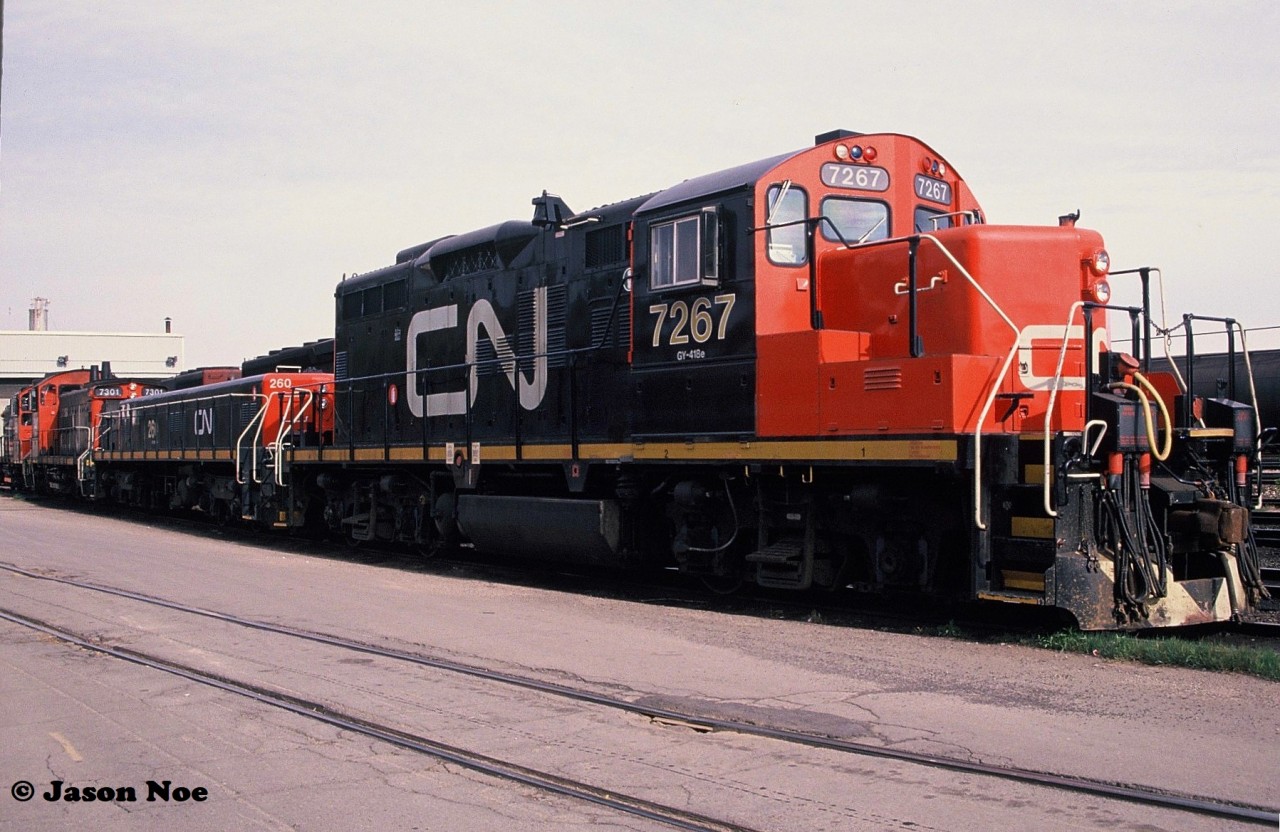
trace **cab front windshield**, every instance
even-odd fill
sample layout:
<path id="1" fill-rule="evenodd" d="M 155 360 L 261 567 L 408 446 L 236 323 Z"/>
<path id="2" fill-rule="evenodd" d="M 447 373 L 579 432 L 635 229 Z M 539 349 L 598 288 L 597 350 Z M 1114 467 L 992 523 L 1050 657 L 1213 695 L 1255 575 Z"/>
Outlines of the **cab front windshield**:
<path id="1" fill-rule="evenodd" d="M 824 238 L 831 241 L 854 244 L 886 239 L 889 235 L 889 208 L 886 203 L 876 200 L 855 199 L 842 197 L 828 197 L 822 201 L 822 216 L 826 219 L 822 224 Z"/>

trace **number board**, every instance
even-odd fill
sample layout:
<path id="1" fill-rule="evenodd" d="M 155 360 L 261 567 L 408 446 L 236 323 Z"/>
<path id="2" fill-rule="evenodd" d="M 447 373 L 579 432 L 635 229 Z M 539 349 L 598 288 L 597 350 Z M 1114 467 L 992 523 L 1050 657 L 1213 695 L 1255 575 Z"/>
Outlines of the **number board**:
<path id="1" fill-rule="evenodd" d="M 651 346 L 656 349 L 682 347 L 670 354 L 677 361 L 689 361 L 705 359 L 722 348 L 727 339 L 731 314 L 737 299 L 736 293 L 719 293 L 712 298 L 705 296 L 694 298 L 691 302 L 683 300 L 653 304 L 649 308 L 650 314 L 655 316 Z"/>
<path id="2" fill-rule="evenodd" d="M 915 191 L 918 198 L 944 205 L 950 205 L 952 197 L 951 185 L 944 181 L 917 174 L 914 179 Z"/>
<path id="3" fill-rule="evenodd" d="M 880 192 L 887 191 L 890 186 L 890 176 L 886 169 L 874 166 L 827 163 L 821 167 L 821 177 L 824 184 L 833 187 Z"/>

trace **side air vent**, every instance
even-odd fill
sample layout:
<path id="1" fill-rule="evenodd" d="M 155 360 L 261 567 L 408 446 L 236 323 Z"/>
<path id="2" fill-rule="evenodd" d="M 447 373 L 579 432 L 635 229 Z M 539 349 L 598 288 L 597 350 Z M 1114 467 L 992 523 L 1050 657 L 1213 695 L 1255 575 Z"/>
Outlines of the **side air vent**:
<path id="1" fill-rule="evenodd" d="M 900 367 L 883 367 L 864 370 L 864 390 L 869 391 L 902 389 L 902 372 Z"/>
<path id="2" fill-rule="evenodd" d="M 620 304 L 610 326 L 610 319 L 613 308 L 612 303 L 591 308 L 591 345 L 605 348 L 612 347 L 626 347 L 630 341 L 630 319 L 625 302 Z"/>

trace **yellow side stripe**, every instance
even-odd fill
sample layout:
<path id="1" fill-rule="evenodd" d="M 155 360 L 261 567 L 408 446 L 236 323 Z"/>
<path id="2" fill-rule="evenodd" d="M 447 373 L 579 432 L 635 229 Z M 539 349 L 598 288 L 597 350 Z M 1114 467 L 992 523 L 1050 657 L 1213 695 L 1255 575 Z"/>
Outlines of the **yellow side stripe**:
<path id="1" fill-rule="evenodd" d="M 927 440 L 781 441 L 586 443 L 580 445 L 577 459 L 608 461 L 698 461 L 733 460 L 766 462 L 821 461 L 825 462 L 858 461 L 956 461 L 959 444 L 954 440 Z M 294 449 L 291 458 L 295 461 L 423 461 L 421 446 L 397 446 L 389 449 L 363 447 L 355 448 Z M 567 444 L 523 445 L 518 452 L 515 445 L 491 445 L 481 443 L 479 461 L 573 461 L 572 446 Z M 427 461 L 446 461 L 444 446 L 428 446 Z M 466 443 L 457 443 L 456 448 L 465 455 L 470 451 Z"/>
<path id="2" fill-rule="evenodd" d="M 748 462 L 892 462 L 902 461 L 953 462 L 958 458 L 958 441 L 949 439 L 911 440 L 788 441 L 782 440 L 753 441 L 594 443 L 580 444 L 577 459 L 615 462 L 624 461 L 709 461 L 732 460 Z M 419 446 L 395 446 L 390 448 L 376 447 L 340 448 L 336 447 L 290 449 L 290 459 L 299 462 L 328 461 L 340 462 L 424 461 L 423 449 Z M 514 444 L 482 444 L 480 448 L 480 462 L 499 461 L 567 462 L 575 459 L 570 444 L 526 444 L 517 449 Z M 233 460 L 232 450 L 193 449 L 185 451 L 104 451 L 93 454 L 96 461 L 174 461 Z M 430 462 L 446 462 L 445 446 L 434 444 L 428 447 L 425 459 Z M 466 443 L 457 443 L 457 451 L 469 456 Z"/>

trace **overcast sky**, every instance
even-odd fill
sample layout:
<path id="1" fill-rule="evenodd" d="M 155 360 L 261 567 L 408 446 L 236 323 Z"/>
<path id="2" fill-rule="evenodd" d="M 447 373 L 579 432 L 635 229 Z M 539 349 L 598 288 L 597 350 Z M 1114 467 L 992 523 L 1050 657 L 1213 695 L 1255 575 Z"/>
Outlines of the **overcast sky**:
<path id="1" fill-rule="evenodd" d="M 53 329 L 159 332 L 166 315 L 186 338 L 188 366 L 223 364 L 333 333 L 332 290 L 343 275 L 389 265 L 397 250 L 432 238 L 531 215 L 530 199 L 545 188 L 581 210 L 663 188 L 690 177 L 802 147 L 830 128 L 918 135 L 951 161 L 996 223 L 1052 224 L 1065 211 L 1082 209 L 1081 224 L 1103 232 L 1116 269 L 1152 264 L 1164 269 L 1169 310 L 1236 316 L 1251 328 L 1280 327 L 1280 273 L 1269 227 L 1280 215 L 1280 2 L 793 2 L 386 2 L 5 0 L 0 143 L 0 329 L 25 329 L 31 297 L 49 297 Z"/>

